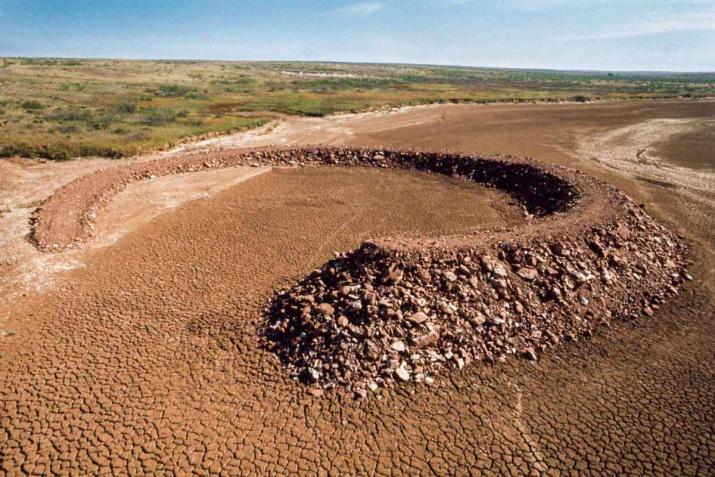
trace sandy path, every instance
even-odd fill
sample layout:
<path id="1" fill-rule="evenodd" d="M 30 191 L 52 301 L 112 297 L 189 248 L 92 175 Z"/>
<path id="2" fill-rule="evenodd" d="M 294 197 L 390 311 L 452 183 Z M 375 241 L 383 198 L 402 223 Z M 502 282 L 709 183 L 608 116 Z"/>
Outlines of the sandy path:
<path id="1" fill-rule="evenodd" d="M 29 218 L 40 202 L 45 199 L 54 190 L 75 178 L 93 171 L 110 166 L 113 162 L 105 158 L 57 163 L 45 162 L 0 160 L 0 273 L 3 277 L 0 281 L 0 323 L 7 318 L 12 304 L 20 294 L 43 288 L 47 283 L 49 274 L 42 273 L 47 269 L 60 270 L 77 265 L 74 259 L 59 260 L 63 263 L 55 267 L 47 265 L 48 261 L 58 261 L 37 253 L 36 249 L 25 239 L 30 232 Z"/>

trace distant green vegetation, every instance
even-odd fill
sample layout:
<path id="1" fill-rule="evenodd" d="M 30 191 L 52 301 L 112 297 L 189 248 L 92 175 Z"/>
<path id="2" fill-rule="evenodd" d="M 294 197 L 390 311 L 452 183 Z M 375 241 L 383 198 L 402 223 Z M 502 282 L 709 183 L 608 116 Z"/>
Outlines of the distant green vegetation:
<path id="1" fill-rule="evenodd" d="M 119 157 L 170 147 L 183 139 L 207 134 L 236 131 L 261 125 L 277 114 L 319 116 L 339 112 L 355 112 L 384 107 L 439 102 L 476 102 L 588 101 L 597 99 L 694 97 L 715 96 L 715 74 L 664 74 L 548 71 L 405 65 L 292 62 L 242 62 L 144 61 L 5 58 L 0 61 L 0 156 L 14 155 L 60 159 L 91 155 Z"/>

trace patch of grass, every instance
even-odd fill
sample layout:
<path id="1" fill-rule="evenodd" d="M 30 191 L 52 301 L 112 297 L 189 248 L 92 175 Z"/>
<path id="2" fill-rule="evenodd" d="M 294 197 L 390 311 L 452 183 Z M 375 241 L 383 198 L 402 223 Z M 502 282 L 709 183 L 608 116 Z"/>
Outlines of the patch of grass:
<path id="1" fill-rule="evenodd" d="M 76 124 L 62 124 L 56 129 L 61 133 L 66 134 L 70 134 L 78 132 L 78 128 Z"/>
<path id="2" fill-rule="evenodd" d="M 92 119 L 94 115 L 90 109 L 83 107 L 71 107 L 64 109 L 58 109 L 52 112 L 48 117 L 51 121 L 59 122 L 78 121 L 88 121 Z"/>
<path id="3" fill-rule="evenodd" d="M 118 112 L 127 114 L 136 112 L 137 108 L 136 104 L 128 101 L 126 101 L 121 103 L 117 106 L 117 110 Z"/>
<path id="4" fill-rule="evenodd" d="M 27 111 L 36 111 L 40 110 L 45 109 L 46 106 L 38 101 L 32 100 L 22 101 L 21 106 L 22 108 Z"/>
<path id="5" fill-rule="evenodd" d="M 82 62 L 79 60 L 72 59 L 52 58 L 21 58 L 18 60 L 21 64 L 35 66 L 81 66 Z"/>
<path id="6" fill-rule="evenodd" d="M 289 62 L 116 61 L 39 58 L 2 59 L 0 71 L 0 156 L 17 155 L 62 159 L 78 155 L 100 155 L 115 157 L 168 147 L 185 138 L 213 132 L 227 132 L 262 124 L 274 113 L 309 116 L 321 116 L 338 112 L 357 112 L 381 107 L 430 103 L 568 101 L 586 102 L 595 99 L 686 97 L 715 96 L 715 74 L 646 74 L 519 70 L 407 65 Z"/>
<path id="7" fill-rule="evenodd" d="M 197 94 L 196 89 L 191 87 L 186 86 L 177 84 L 168 84 L 166 85 L 162 85 L 157 88 L 155 92 L 156 95 L 162 97 L 181 97 L 190 95 Z"/>
<path id="8" fill-rule="evenodd" d="M 178 117 L 178 113 L 172 109 L 168 108 L 149 108 L 144 110 L 138 121 L 139 124 L 150 126 L 157 126 L 172 122 Z"/>
<path id="9" fill-rule="evenodd" d="M 89 122 L 89 126 L 93 129 L 97 130 L 101 129 L 105 129 L 109 128 L 112 124 L 116 122 L 118 118 L 112 114 L 103 114 L 98 116 L 93 117 Z"/>

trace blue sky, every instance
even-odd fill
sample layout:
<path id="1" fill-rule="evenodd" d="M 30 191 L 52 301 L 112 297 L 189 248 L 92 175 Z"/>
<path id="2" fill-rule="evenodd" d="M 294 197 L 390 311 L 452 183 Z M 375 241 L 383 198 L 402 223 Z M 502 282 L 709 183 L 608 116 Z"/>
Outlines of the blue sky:
<path id="1" fill-rule="evenodd" d="M 319 60 L 448 64 L 506 67 L 623 70 L 715 71 L 715 0 L 412 0 L 327 1 L 131 0 L 0 0 L 0 56 L 37 56 L 254 60 Z"/>

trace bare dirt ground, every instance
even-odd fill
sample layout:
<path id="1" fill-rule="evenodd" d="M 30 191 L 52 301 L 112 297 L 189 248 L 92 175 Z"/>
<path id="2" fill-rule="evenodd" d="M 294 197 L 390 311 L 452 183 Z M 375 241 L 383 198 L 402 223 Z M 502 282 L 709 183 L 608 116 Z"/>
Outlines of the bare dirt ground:
<path id="1" fill-rule="evenodd" d="M 102 247 L 113 243 L 128 233 L 151 221 L 155 217 L 172 210 L 187 202 L 209 198 L 220 192 L 259 175 L 271 171 L 269 167 L 254 168 L 248 167 L 236 167 L 228 170 L 187 173 L 155 178 L 147 181 L 129 184 L 116 199 L 111 201 L 98 217 L 93 227 L 99 239 L 91 245 Z"/>
<path id="2" fill-rule="evenodd" d="M 581 169 L 617 185 L 695 243 L 695 280 L 686 292 L 646 320 L 612 328 L 588 340 L 567 345 L 533 365 L 523 362 L 469 368 L 451 373 L 433 386 L 405 386 L 359 402 L 336 393 L 316 398 L 286 377 L 278 365 L 256 346 L 255 319 L 273 288 L 286 285 L 329 258 L 333 250 L 348 250 L 364 238 L 402 232 L 450 233 L 465 227 L 513 223 L 519 215 L 498 196 L 471 185 L 417 175 L 382 171 L 276 170 L 226 189 L 218 184 L 241 175 L 241 171 L 213 171 L 214 176 L 158 179 L 162 192 L 144 182 L 125 190 L 100 214 L 98 242 L 93 247 L 59 254 L 84 265 L 69 272 L 50 274 L 40 265 L 33 270 L 54 280 L 39 292 L 32 289 L 35 280 L 13 285 L 13 299 L 1 303 L 0 449 L 3 470 L 9 474 L 42 473 L 222 473 L 226 475 L 285 473 L 553 475 L 711 475 L 715 460 L 715 319 L 712 219 L 711 205 L 695 199 L 697 187 L 712 187 L 707 177 L 693 183 L 690 171 L 708 173 L 708 152 L 715 149 L 701 125 L 715 116 L 715 103 L 682 101 L 567 105 L 444 106 L 412 108 L 395 113 L 285 120 L 261 131 L 204 142 L 206 146 L 317 143 L 402 146 L 522 155 Z M 17 278 L 17 268 L 43 256 L 22 240 L 32 206 L 64 182 L 109 163 L 91 160 L 56 164 L 32 165 L 0 162 L 2 183 L 2 276 Z M 160 204 L 177 195 L 174 186 L 187 187 L 202 197 L 155 216 L 162 205 L 131 215 L 126 211 L 143 210 L 142 196 Z M 684 138 L 702 145 L 693 168 L 673 143 Z M 120 239 L 112 238 L 125 225 L 122 214 L 140 217 Z M 667 179 L 657 176 L 662 168 L 672 169 Z"/>
<path id="3" fill-rule="evenodd" d="M 41 254 L 28 240 L 30 214 L 52 190 L 84 174 L 115 165 L 110 160 L 90 159 L 63 163 L 35 163 L 30 161 L 0 162 L 0 170 L 8 184 L 0 192 L 0 210 L 4 211 L 0 216 L 0 222 L 4 225 L 0 238 L 0 248 L 3 252 L 0 269 L 4 280 L 0 283 L 0 320 L 7 317 L 12 303 L 27 291 L 41 291 L 52 286 L 55 273 L 69 270 L 82 266 L 82 257 L 90 250 L 109 245 L 128 232 L 147 222 L 161 213 L 174 208 L 185 202 L 210 197 L 218 192 L 270 169 L 241 167 L 217 173 L 212 171 L 161 178 L 143 183 L 130 185 L 117 200 L 110 203 L 106 213 L 99 217 L 96 225 L 100 239 L 93 244 L 89 250 L 75 251 L 62 254 Z"/>

